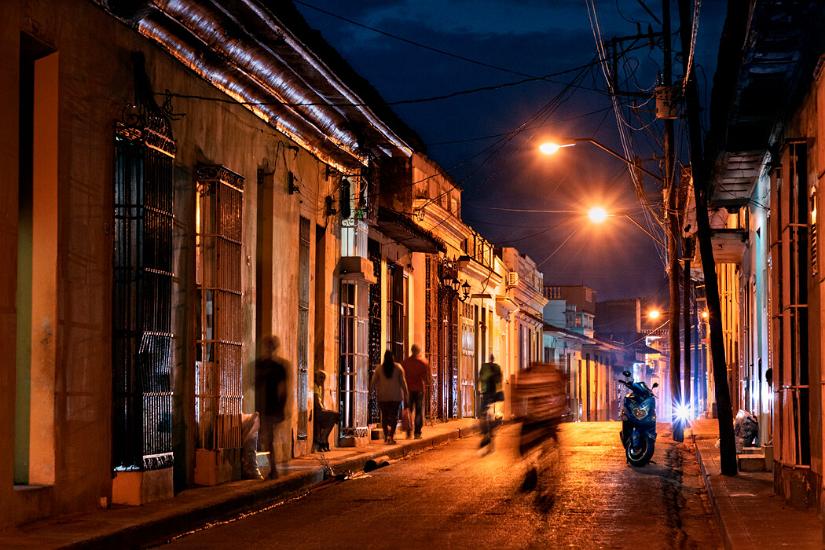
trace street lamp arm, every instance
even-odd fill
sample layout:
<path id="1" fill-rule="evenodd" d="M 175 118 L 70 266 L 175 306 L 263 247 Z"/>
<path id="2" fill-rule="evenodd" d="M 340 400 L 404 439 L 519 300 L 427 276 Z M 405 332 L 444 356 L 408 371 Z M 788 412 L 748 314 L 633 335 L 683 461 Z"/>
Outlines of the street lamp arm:
<path id="1" fill-rule="evenodd" d="M 634 224 L 638 228 L 646 234 L 657 243 L 664 248 L 666 246 L 664 242 L 659 238 L 652 233 L 646 228 L 628 214 L 622 214 L 622 216 Z"/>
<path id="2" fill-rule="evenodd" d="M 579 137 L 568 140 L 575 143 L 589 143 L 613 157 L 629 165 L 638 167 L 639 170 L 652 177 L 659 182 L 663 182 L 662 177 L 644 168 L 640 163 L 628 159 L 618 152 L 606 145 L 593 138 L 587 137 Z"/>

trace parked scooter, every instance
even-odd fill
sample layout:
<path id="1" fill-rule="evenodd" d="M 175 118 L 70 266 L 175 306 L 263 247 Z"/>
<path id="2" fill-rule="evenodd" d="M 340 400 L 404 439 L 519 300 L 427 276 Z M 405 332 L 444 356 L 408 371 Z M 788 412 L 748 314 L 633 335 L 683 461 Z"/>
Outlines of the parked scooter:
<path id="1" fill-rule="evenodd" d="M 622 428 L 620 435 L 621 440 L 626 452 L 627 461 L 631 466 L 640 467 L 646 465 L 651 459 L 654 452 L 656 437 L 656 401 L 652 389 L 659 386 L 655 382 L 650 389 L 643 381 L 633 382 L 630 371 L 622 371 L 627 380 L 617 380 L 629 390 L 623 400 L 621 412 Z"/>

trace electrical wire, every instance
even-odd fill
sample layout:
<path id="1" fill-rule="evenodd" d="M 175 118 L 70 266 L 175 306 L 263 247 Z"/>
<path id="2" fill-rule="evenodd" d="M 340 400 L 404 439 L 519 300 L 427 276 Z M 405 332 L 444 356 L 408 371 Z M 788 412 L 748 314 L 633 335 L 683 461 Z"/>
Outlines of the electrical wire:
<path id="1" fill-rule="evenodd" d="M 297 4 L 333 18 L 346 22 L 354 26 L 365 29 L 395 40 L 448 57 L 479 66 L 524 77 L 533 78 L 537 78 L 535 75 L 475 59 L 416 41 L 354 20 L 311 4 L 301 0 L 293 0 Z"/>

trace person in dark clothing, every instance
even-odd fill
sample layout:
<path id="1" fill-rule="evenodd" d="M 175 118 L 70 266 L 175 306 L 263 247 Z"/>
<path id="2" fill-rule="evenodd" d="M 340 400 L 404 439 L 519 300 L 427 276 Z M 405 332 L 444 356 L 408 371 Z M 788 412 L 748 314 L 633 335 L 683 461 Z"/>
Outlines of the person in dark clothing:
<path id="1" fill-rule="evenodd" d="M 264 339 L 261 356 L 256 360 L 255 369 L 256 405 L 260 416 L 260 434 L 259 441 L 261 449 L 269 453 L 270 470 L 269 479 L 277 478 L 277 456 L 276 447 L 277 439 L 275 432 L 279 424 L 284 420 L 287 397 L 287 378 L 290 366 L 287 360 L 277 355 L 280 343 L 277 336 L 271 336 Z"/>
<path id="2" fill-rule="evenodd" d="M 483 447 L 491 444 L 493 435 L 493 423 L 489 416 L 489 409 L 491 405 L 500 400 L 501 394 L 498 389 L 502 381 L 502 374 L 501 367 L 496 363 L 493 354 L 490 353 L 489 362 L 483 364 L 480 370 L 478 379 L 480 396 L 479 413 L 480 426 L 482 434 L 481 446 Z"/>
<path id="3" fill-rule="evenodd" d="M 398 413 L 401 402 L 407 402 L 408 392 L 403 367 L 394 361 L 393 353 L 387 349 L 384 356 L 384 360 L 380 367 L 376 369 L 370 383 L 370 390 L 375 389 L 381 413 L 381 420 L 386 444 L 396 444 L 394 437 L 398 420 Z"/>
<path id="4" fill-rule="evenodd" d="M 339 414 L 334 411 L 324 409 L 324 387 L 326 376 L 324 372 L 319 370 L 315 372 L 314 379 L 314 396 L 313 419 L 314 442 L 316 451 L 329 451 L 329 436 L 331 431 L 339 419 Z"/>
<path id="5" fill-rule="evenodd" d="M 416 439 L 420 439 L 422 435 L 423 422 L 424 416 L 424 402 L 426 393 L 431 386 L 432 382 L 429 365 L 426 360 L 421 357 L 420 353 L 421 351 L 419 345 L 413 344 L 411 347 L 411 355 L 403 363 L 406 381 L 409 394 L 409 398 L 406 406 L 411 416 L 414 414 L 414 434 Z M 407 439 L 411 437 L 410 428 L 407 431 Z"/>

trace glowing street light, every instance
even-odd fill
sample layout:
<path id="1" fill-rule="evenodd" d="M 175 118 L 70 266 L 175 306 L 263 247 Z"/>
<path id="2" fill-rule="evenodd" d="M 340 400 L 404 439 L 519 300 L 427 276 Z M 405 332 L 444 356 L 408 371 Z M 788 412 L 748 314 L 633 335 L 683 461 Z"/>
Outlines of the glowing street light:
<path id="1" fill-rule="evenodd" d="M 605 208 L 597 206 L 589 208 L 588 217 L 592 223 L 597 224 L 601 224 L 607 220 L 608 214 Z"/>
<path id="2" fill-rule="evenodd" d="M 649 319 L 654 321 L 660 319 L 662 314 L 659 309 L 653 308 L 648 311 L 647 315 L 648 319 Z"/>
<path id="3" fill-rule="evenodd" d="M 557 153 L 561 148 L 566 147 L 570 147 L 575 145 L 575 143 L 568 143 L 560 144 L 553 142 L 544 142 L 539 145 L 539 150 L 542 154 L 549 155 L 553 155 Z"/>
<path id="4" fill-rule="evenodd" d="M 616 216 L 624 218 L 629 221 L 639 229 L 642 231 L 655 242 L 664 247 L 665 243 L 657 236 L 652 233 L 628 214 L 624 212 L 620 212 L 615 214 L 611 214 L 604 208 L 600 206 L 594 206 L 589 209 L 587 214 L 590 221 L 595 224 L 602 224 L 611 216 Z"/>
<path id="5" fill-rule="evenodd" d="M 545 155 L 554 155 L 562 148 L 575 146 L 579 143 L 588 143 L 594 146 L 613 157 L 631 166 L 635 166 L 639 170 L 652 177 L 657 181 L 663 181 L 660 176 L 646 169 L 638 162 L 627 158 L 618 152 L 593 138 L 586 137 L 566 138 L 561 143 L 550 141 L 541 143 L 538 148 L 541 153 Z"/>
<path id="6" fill-rule="evenodd" d="M 707 320 L 709 318 L 709 314 L 708 310 L 704 310 L 701 312 L 701 316 L 703 320 Z"/>

